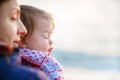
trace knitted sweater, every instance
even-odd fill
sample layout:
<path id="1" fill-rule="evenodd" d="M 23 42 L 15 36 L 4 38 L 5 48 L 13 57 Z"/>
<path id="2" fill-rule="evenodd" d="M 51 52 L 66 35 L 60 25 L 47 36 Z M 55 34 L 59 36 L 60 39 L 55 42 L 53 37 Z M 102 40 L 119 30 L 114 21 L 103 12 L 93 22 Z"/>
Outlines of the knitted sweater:
<path id="1" fill-rule="evenodd" d="M 4 45 L 0 45 L 0 80 L 49 80 L 47 77 L 42 71 L 31 68 L 20 66 L 20 61 L 18 51 L 19 53 L 19 49 L 15 48 L 13 49 L 8 46 Z"/>

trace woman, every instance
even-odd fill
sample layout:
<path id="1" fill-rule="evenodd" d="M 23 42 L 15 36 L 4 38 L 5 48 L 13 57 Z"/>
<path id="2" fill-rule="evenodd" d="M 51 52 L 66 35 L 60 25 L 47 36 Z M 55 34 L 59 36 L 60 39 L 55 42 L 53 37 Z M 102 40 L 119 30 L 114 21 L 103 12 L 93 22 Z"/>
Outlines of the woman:
<path id="1" fill-rule="evenodd" d="M 11 59 L 11 57 L 16 56 L 14 55 L 18 56 L 19 49 L 14 47 L 18 47 L 18 45 L 20 41 L 20 37 L 21 37 L 27 33 L 26 29 L 25 28 L 20 19 L 20 8 L 18 4 L 18 1 L 16 0 L 0 0 L 0 80 L 48 80 L 48 78 L 41 72 L 37 70 L 37 71 L 31 68 L 27 68 L 19 66 L 18 66 L 14 64 L 13 63 Z M 16 63 L 18 64 L 21 62 Z"/>

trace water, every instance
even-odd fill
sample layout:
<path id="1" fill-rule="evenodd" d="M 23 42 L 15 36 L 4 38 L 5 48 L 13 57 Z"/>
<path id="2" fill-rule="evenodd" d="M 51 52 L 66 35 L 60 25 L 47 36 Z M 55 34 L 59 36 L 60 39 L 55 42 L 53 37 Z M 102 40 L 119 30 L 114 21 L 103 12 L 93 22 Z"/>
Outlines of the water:
<path id="1" fill-rule="evenodd" d="M 76 67 L 89 69 L 96 70 L 105 70 L 116 71 L 120 72 L 120 56 L 100 56 L 92 55 L 88 55 L 84 53 L 78 52 L 75 53 L 71 52 L 59 51 L 57 50 L 52 53 L 52 54 L 63 66 L 68 67 Z"/>
<path id="2" fill-rule="evenodd" d="M 87 54 L 80 52 L 75 52 L 77 53 L 62 51 L 54 50 L 56 51 L 53 51 L 52 55 L 63 65 L 65 80 L 120 80 L 120 56 L 104 56 L 88 55 Z"/>

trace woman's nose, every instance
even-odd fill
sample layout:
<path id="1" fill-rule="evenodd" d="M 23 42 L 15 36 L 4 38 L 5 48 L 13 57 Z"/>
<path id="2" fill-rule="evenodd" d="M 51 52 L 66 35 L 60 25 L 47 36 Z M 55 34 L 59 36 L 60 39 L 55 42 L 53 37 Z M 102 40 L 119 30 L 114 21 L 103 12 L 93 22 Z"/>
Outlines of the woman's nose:
<path id="1" fill-rule="evenodd" d="M 21 20 L 19 20 L 19 24 L 18 33 L 20 36 L 24 36 L 26 33 L 27 35 L 27 31 L 24 25 Z"/>

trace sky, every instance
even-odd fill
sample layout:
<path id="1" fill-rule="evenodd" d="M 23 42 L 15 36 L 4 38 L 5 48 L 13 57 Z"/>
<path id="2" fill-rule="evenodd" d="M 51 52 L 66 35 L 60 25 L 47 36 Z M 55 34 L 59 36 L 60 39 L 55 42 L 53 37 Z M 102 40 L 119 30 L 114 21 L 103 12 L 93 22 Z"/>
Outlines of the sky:
<path id="1" fill-rule="evenodd" d="M 103 55 L 117 56 L 120 55 L 120 1 L 118 0 L 21 0 L 21 4 L 30 5 L 43 9 L 53 14 L 54 15 L 55 23 L 56 26 L 52 36 L 54 43 L 53 45 L 54 49 L 62 50 L 66 51 L 79 52 L 84 52 L 88 54 Z"/>

